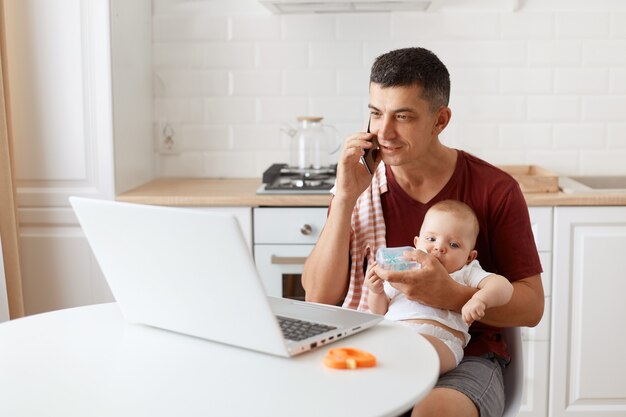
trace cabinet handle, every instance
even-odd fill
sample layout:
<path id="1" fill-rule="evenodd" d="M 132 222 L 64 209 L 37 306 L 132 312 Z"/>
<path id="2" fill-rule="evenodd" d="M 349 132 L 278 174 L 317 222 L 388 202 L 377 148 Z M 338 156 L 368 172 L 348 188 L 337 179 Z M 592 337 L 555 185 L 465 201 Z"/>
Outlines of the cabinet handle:
<path id="1" fill-rule="evenodd" d="M 271 264 L 280 265 L 303 265 L 308 257 L 285 257 L 281 256 L 271 255 Z"/>
<path id="2" fill-rule="evenodd" d="M 305 224 L 301 226 L 300 231 L 302 235 L 309 235 L 311 234 L 313 229 L 312 228 L 309 224 Z"/>

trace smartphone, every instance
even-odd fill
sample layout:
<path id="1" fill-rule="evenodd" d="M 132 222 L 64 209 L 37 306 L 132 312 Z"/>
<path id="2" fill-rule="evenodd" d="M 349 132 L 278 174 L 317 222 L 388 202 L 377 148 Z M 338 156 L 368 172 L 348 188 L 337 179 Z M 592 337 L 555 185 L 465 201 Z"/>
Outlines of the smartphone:
<path id="1" fill-rule="evenodd" d="M 365 154 L 361 157 L 361 161 L 364 165 L 370 175 L 374 174 L 376 163 L 376 159 L 375 155 L 377 151 L 376 147 L 369 149 L 365 149 Z M 371 118 L 368 120 L 367 133 L 371 133 L 370 128 Z M 372 143 L 376 144 L 376 139 L 374 138 Z"/>

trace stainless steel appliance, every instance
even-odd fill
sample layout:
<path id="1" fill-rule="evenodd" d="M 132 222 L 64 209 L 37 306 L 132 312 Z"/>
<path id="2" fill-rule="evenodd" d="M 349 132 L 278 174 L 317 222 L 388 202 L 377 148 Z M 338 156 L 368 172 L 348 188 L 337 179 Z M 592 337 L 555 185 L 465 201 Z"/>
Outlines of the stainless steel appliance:
<path id="1" fill-rule="evenodd" d="M 317 168 L 303 168 L 305 169 L 291 167 L 286 164 L 274 164 L 264 172 L 262 177 L 263 185 L 257 190 L 257 194 L 328 194 L 329 190 L 334 186 L 336 175 L 336 164 L 327 167 Z"/>

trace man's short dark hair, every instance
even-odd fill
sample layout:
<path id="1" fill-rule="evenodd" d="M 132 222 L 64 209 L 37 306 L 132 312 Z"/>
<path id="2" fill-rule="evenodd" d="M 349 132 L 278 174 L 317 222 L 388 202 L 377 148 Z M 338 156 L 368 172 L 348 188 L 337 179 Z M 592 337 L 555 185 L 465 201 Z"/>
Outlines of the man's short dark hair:
<path id="1" fill-rule="evenodd" d="M 383 87 L 404 87 L 418 85 L 423 88 L 423 98 L 429 102 L 431 110 L 436 111 L 441 107 L 448 105 L 450 93 L 450 76 L 446 67 L 433 52 L 421 47 L 413 47 L 390 51 L 376 58 L 371 70 L 370 82 L 378 84 Z"/>

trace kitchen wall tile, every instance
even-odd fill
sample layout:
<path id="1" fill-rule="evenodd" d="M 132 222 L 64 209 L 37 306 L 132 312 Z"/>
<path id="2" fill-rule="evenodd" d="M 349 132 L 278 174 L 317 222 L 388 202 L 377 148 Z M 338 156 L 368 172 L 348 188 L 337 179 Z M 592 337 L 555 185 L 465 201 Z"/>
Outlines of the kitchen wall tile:
<path id="1" fill-rule="evenodd" d="M 480 96 L 458 95 L 451 97 L 450 105 L 457 120 L 462 121 L 501 122 L 507 122 L 520 121 L 525 118 L 525 98 L 521 96 L 504 96 L 488 95 Z"/>
<path id="2" fill-rule="evenodd" d="M 156 70 L 154 74 L 155 89 L 154 87 L 155 97 L 201 97 L 207 95 L 227 95 L 229 92 L 229 83 L 227 71 L 208 71 L 194 70 Z"/>
<path id="3" fill-rule="evenodd" d="M 556 14 L 555 19 L 555 36 L 558 38 L 581 39 L 603 38 L 609 35 L 610 22 L 609 13 L 601 12 L 595 12 L 587 11 L 585 12 L 561 12 Z"/>
<path id="4" fill-rule="evenodd" d="M 601 66 L 626 66 L 626 41 L 619 41 L 587 41 L 583 43 L 582 56 L 583 65 L 596 67 Z"/>
<path id="5" fill-rule="evenodd" d="M 203 44 L 202 48 L 203 58 L 203 66 L 209 68 L 224 68 L 228 69 L 251 68 L 255 67 L 255 46 L 251 43 L 227 42 L 229 43 L 213 43 Z"/>
<path id="6" fill-rule="evenodd" d="M 428 42 L 421 39 L 418 40 L 407 37 L 400 40 L 394 40 L 387 42 L 368 41 L 363 44 L 363 54 L 362 67 L 366 68 L 369 75 L 369 71 L 376 58 L 383 54 L 392 50 L 410 47 L 424 47 L 433 51 L 437 50 L 433 48 L 429 48 Z"/>
<path id="7" fill-rule="evenodd" d="M 389 13 L 369 13 L 367 14 L 347 14 L 337 15 L 336 20 L 336 38 L 341 41 L 361 41 L 376 40 L 378 41 L 391 39 L 391 18 Z"/>
<path id="8" fill-rule="evenodd" d="M 318 41 L 331 40 L 335 39 L 335 16 L 331 14 L 296 14 L 290 15 L 282 15 L 282 36 L 283 40 L 292 41 L 309 41 L 313 40 Z"/>
<path id="9" fill-rule="evenodd" d="M 604 125 L 598 124 L 557 124 L 554 128 L 554 141 L 556 148 L 563 149 L 571 148 L 581 150 L 597 149 L 606 147 L 606 129 Z"/>
<path id="10" fill-rule="evenodd" d="M 201 151 L 222 151 L 234 149 L 233 139 L 228 125 L 207 125 L 185 124 L 181 126 L 173 126 L 175 133 L 175 140 L 178 140 L 182 152 Z"/>
<path id="11" fill-rule="evenodd" d="M 284 95 L 308 95 L 312 96 L 319 95 L 334 95 L 337 91 L 336 72 L 332 70 L 320 70 L 298 69 L 284 71 L 282 79 L 282 90 Z"/>
<path id="12" fill-rule="evenodd" d="M 496 165 L 517 165 L 525 163 L 526 156 L 526 152 L 522 150 L 516 150 L 514 151 L 510 150 L 488 149 L 482 149 L 476 152 L 471 152 L 476 156 L 490 162 L 491 164 Z"/>
<path id="13" fill-rule="evenodd" d="M 561 121 L 573 121 L 579 119 L 580 115 L 580 101 L 577 97 L 545 96 L 529 96 L 527 104 L 528 119 L 532 121 L 558 122 Z"/>
<path id="14" fill-rule="evenodd" d="M 275 15 L 270 16 L 236 16 L 231 18 L 231 34 L 230 39 L 236 41 L 278 41 L 281 37 L 281 30 L 280 17 Z"/>
<path id="15" fill-rule="evenodd" d="M 336 90 L 338 95 L 367 95 L 369 90 L 369 81 L 370 69 L 361 68 L 363 69 L 345 70 L 337 70 L 336 73 L 337 86 Z"/>
<path id="16" fill-rule="evenodd" d="M 580 175 L 615 175 L 620 173 L 624 174 L 623 166 L 626 159 L 626 150 L 607 149 L 607 150 L 588 151 L 581 153 L 580 166 Z"/>
<path id="17" fill-rule="evenodd" d="M 257 67 L 263 69 L 294 69 L 298 68 L 303 69 L 309 67 L 309 59 L 308 46 L 306 42 L 279 42 L 274 43 L 258 43 L 256 47 Z"/>
<path id="18" fill-rule="evenodd" d="M 281 72 L 277 70 L 246 70 L 242 71 L 236 70 L 231 72 L 233 83 L 233 88 L 232 93 L 236 96 L 271 96 L 282 90 L 282 79 Z"/>
<path id="19" fill-rule="evenodd" d="M 225 123 L 241 123 L 254 122 L 256 119 L 256 100 L 253 98 L 206 98 L 204 101 L 204 114 L 203 121 L 207 123 L 214 123 L 218 124 Z"/>
<path id="20" fill-rule="evenodd" d="M 176 155 L 166 155 L 156 154 L 155 160 L 156 164 L 156 172 L 158 172 L 160 176 L 167 177 L 184 177 L 188 176 L 197 177 L 201 177 L 205 175 L 203 154 L 198 152 L 186 152 Z"/>
<path id="21" fill-rule="evenodd" d="M 503 39 L 515 39 L 519 40 L 538 39 L 545 39 L 552 38 L 554 34 L 554 13 L 549 13 L 529 12 L 527 13 L 509 13 L 501 15 L 501 35 Z"/>
<path id="22" fill-rule="evenodd" d="M 580 42 L 576 41 L 530 41 L 528 44 L 528 64 L 532 66 L 546 66 L 550 67 L 569 66 L 575 66 L 580 64 L 581 60 L 581 51 L 582 47 Z"/>
<path id="23" fill-rule="evenodd" d="M 195 43 L 187 43 L 178 42 L 174 43 L 155 43 L 152 48 L 153 56 L 153 68 L 173 68 L 182 69 L 201 68 L 204 62 L 203 58 L 202 45 Z"/>
<path id="24" fill-rule="evenodd" d="M 154 118 L 156 122 L 179 122 L 194 123 L 201 122 L 203 118 L 203 100 L 199 98 L 190 99 L 182 98 L 155 98 Z"/>
<path id="25" fill-rule="evenodd" d="M 499 126 L 498 143 L 498 148 L 505 149 L 547 149 L 553 147 L 553 129 L 551 123 L 518 123 L 514 124 L 502 124 Z"/>
<path id="26" fill-rule="evenodd" d="M 538 165 L 561 175 L 575 175 L 579 174 L 580 158 L 581 152 L 577 150 L 562 150 L 556 149 L 554 150 L 527 150 L 525 154 L 525 159 L 524 163 Z"/>
<path id="27" fill-rule="evenodd" d="M 189 15 L 162 15 L 154 16 L 152 21 L 153 27 L 153 41 L 159 42 L 176 41 L 203 41 L 228 40 L 228 20 L 220 17 Z"/>
<path id="28" fill-rule="evenodd" d="M 281 124 L 238 124 L 232 127 L 234 150 L 285 150 L 289 144 L 288 140 L 283 140 L 283 136 L 288 136 L 281 131 Z"/>
<path id="29" fill-rule="evenodd" d="M 582 93 L 595 94 L 607 92 L 609 83 L 609 69 L 577 69 L 555 69 L 555 89 L 556 93 L 562 93 L 566 94 L 573 93 Z"/>
<path id="30" fill-rule="evenodd" d="M 493 124 L 465 122 L 457 123 L 457 128 L 462 133 L 457 139 L 458 145 L 463 149 L 471 153 L 479 152 L 483 149 L 492 149 L 497 147 L 498 141 L 498 126 Z"/>
<path id="31" fill-rule="evenodd" d="M 278 123 L 295 122 L 297 116 L 302 116 L 311 115 L 308 99 L 303 97 L 292 97 L 287 98 L 265 98 L 259 99 L 257 104 L 258 108 L 258 122 L 273 122 Z"/>
<path id="32" fill-rule="evenodd" d="M 553 81 L 553 69 L 535 68 L 516 69 L 508 68 L 500 70 L 500 91 L 503 93 L 519 93 L 534 94 L 549 93 L 553 91 L 554 82 Z"/>
<path id="33" fill-rule="evenodd" d="M 287 150 L 277 151 L 274 150 L 270 151 L 259 151 L 255 152 L 255 174 L 252 176 L 260 178 L 265 170 L 269 168 L 272 164 L 277 163 L 289 163 L 289 151 Z M 232 168 L 229 170 L 232 171 Z"/>
<path id="34" fill-rule="evenodd" d="M 438 12 L 428 13 L 410 12 L 404 13 L 392 13 L 390 23 L 391 38 L 394 40 L 412 40 L 417 43 L 425 39 L 442 38 L 443 14 Z"/>
<path id="35" fill-rule="evenodd" d="M 626 38 L 626 13 L 623 12 L 619 13 L 611 13 L 611 36 L 614 38 Z"/>
<path id="36" fill-rule="evenodd" d="M 255 0 L 195 2 L 172 0 L 153 0 L 153 75 L 155 150 L 160 142 L 160 127 L 167 122 L 174 127 L 181 152 L 176 155 L 155 155 L 158 176 L 258 176 L 273 162 L 288 162 L 290 138 L 279 130 L 283 123 L 295 124 L 296 116 L 319 114 L 338 129 L 341 141 L 354 132 L 366 129 L 369 71 L 376 56 L 400 47 L 421 46 L 432 50 L 449 67 L 453 89 L 451 95 L 452 121 L 441 136 L 442 143 L 467 150 L 496 164 L 537 164 L 565 175 L 608 170 L 626 172 L 619 158 L 626 149 L 626 124 L 623 110 L 626 106 L 626 10 L 573 12 L 523 6 L 521 11 L 475 11 L 471 13 L 449 11 L 307 15 L 272 15 Z M 608 169 L 605 161 L 619 160 Z"/>
<path id="37" fill-rule="evenodd" d="M 364 105 L 363 100 L 359 97 L 332 97 L 328 98 L 322 97 L 317 97 L 315 98 L 311 98 L 310 105 L 311 113 L 325 117 L 328 121 L 333 123 L 337 122 L 356 121 L 361 119 L 363 109 Z"/>
<path id="38" fill-rule="evenodd" d="M 362 66 L 363 48 L 362 43 L 358 42 L 311 42 L 309 52 L 311 68 L 358 68 Z"/>
<path id="39" fill-rule="evenodd" d="M 626 96 L 591 96 L 582 98 L 583 120 L 598 121 L 619 121 L 624 120 L 626 105 Z"/>
<path id="40" fill-rule="evenodd" d="M 609 124 L 607 128 L 607 139 L 609 148 L 626 148 L 626 123 L 616 123 L 614 124 Z"/>
<path id="41" fill-rule="evenodd" d="M 611 69 L 609 77 L 610 79 L 610 91 L 614 93 L 626 93 L 626 69 L 616 68 L 618 69 Z"/>
<path id="42" fill-rule="evenodd" d="M 189 1 L 177 0 L 151 0 L 154 15 L 167 14 L 179 14 L 183 13 L 190 14 L 198 14 L 215 15 L 227 17 L 231 15 L 248 14 L 258 14 L 265 15 L 269 13 L 267 9 L 261 3 L 256 0 L 238 0 L 234 1 L 230 0 Z"/>
<path id="43" fill-rule="evenodd" d="M 442 17 L 441 21 L 442 29 L 442 38 L 447 38 L 467 40 L 468 39 L 496 39 L 500 38 L 500 22 L 499 15 L 495 13 L 473 12 L 475 13 L 445 13 Z"/>
<path id="44" fill-rule="evenodd" d="M 204 169 L 201 176 L 210 177 L 224 177 L 229 178 L 244 177 L 253 177 L 258 176 L 256 169 L 256 159 L 255 152 L 251 151 L 239 151 L 237 152 L 206 152 L 201 155 L 203 159 L 203 165 Z"/>
<path id="45" fill-rule="evenodd" d="M 527 43 L 520 41 L 470 41 L 460 40 L 458 41 L 437 41 L 431 43 L 437 55 L 446 65 L 455 66 L 482 67 L 513 67 L 524 66 L 526 62 Z"/>
<path id="46" fill-rule="evenodd" d="M 485 94 L 498 93 L 500 90 L 500 71 L 492 68 L 469 68 L 448 66 L 451 80 L 451 94 L 467 94 L 472 93 Z"/>

